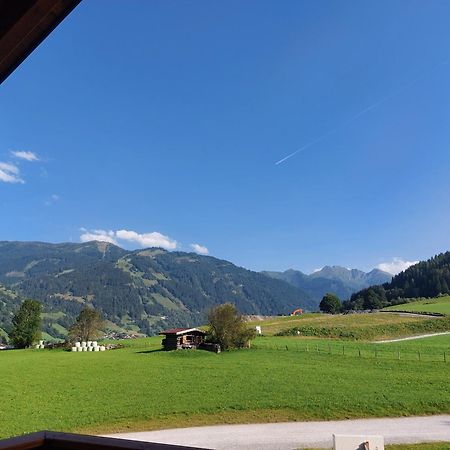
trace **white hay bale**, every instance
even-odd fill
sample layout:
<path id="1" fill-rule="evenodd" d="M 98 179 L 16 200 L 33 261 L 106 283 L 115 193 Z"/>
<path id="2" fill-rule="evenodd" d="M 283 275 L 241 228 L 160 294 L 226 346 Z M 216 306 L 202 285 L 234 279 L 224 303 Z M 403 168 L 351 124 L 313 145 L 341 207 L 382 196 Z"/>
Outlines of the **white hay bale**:
<path id="1" fill-rule="evenodd" d="M 100 346 L 100 351 L 105 351 L 106 349 L 106 347 L 104 346 Z"/>
<path id="2" fill-rule="evenodd" d="M 77 351 L 77 347 L 75 346 L 71 348 L 72 353 L 73 352 L 76 352 Z"/>
<path id="3" fill-rule="evenodd" d="M 84 342 L 81 342 L 81 347 L 85 348 L 87 346 L 86 342 L 82 341 Z"/>
<path id="4" fill-rule="evenodd" d="M 80 348 L 81 347 L 81 343 L 79 342 L 75 342 L 75 347 Z"/>
<path id="5" fill-rule="evenodd" d="M 97 352 L 100 351 L 100 347 L 96 346 L 92 348 L 94 349 L 93 350 Z"/>
<path id="6" fill-rule="evenodd" d="M 82 351 L 84 352 L 88 350 L 87 347 L 82 347 Z"/>

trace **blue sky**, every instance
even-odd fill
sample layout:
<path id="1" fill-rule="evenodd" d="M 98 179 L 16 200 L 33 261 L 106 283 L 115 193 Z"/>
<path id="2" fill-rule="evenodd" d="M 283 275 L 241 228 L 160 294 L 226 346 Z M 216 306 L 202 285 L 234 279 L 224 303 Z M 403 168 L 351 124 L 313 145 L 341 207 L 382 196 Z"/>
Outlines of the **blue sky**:
<path id="1" fill-rule="evenodd" d="M 369 269 L 384 263 L 420 260 L 450 249 L 450 209 L 448 205 L 450 182 L 450 2 L 438 1 L 284 1 L 95 1 L 84 1 L 1 87 L 0 97 L 0 240 L 78 241 L 100 236 L 128 248 L 160 244 L 167 248 L 205 252 L 254 270 L 282 270 L 292 267 L 309 272 L 326 264 Z M 322 139 L 282 163 L 275 163 L 318 138 Z"/>

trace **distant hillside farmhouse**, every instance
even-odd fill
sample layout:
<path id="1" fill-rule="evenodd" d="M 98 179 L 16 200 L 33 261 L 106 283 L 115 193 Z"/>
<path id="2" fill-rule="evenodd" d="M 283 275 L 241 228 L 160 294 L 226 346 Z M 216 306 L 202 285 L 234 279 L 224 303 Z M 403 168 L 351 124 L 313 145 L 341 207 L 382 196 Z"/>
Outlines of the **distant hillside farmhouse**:
<path id="1" fill-rule="evenodd" d="M 205 341 L 206 332 L 203 331 L 196 328 L 175 328 L 160 332 L 160 334 L 166 336 L 162 341 L 162 345 L 165 350 L 190 349 L 191 348 L 195 349 L 200 347 L 200 345 Z"/>

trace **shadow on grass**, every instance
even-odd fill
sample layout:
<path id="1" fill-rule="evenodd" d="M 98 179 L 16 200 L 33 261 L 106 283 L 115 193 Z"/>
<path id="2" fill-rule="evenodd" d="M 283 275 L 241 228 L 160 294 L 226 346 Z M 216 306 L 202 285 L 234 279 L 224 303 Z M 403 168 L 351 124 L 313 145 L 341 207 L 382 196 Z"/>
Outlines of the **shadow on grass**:
<path id="1" fill-rule="evenodd" d="M 158 352 L 162 352 L 165 351 L 162 348 L 160 349 L 143 350 L 137 351 L 135 352 L 141 354 L 146 354 Z"/>

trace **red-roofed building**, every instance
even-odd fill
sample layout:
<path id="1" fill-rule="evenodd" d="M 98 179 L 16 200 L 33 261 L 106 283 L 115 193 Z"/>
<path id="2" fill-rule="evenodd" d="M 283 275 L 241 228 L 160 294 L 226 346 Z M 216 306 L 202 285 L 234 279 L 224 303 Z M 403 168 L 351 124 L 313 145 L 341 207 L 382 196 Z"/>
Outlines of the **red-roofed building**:
<path id="1" fill-rule="evenodd" d="M 196 328 L 175 328 L 159 332 L 166 337 L 162 340 L 162 343 L 164 350 L 173 350 L 180 349 L 197 348 L 203 343 L 207 332 L 205 332 Z"/>

